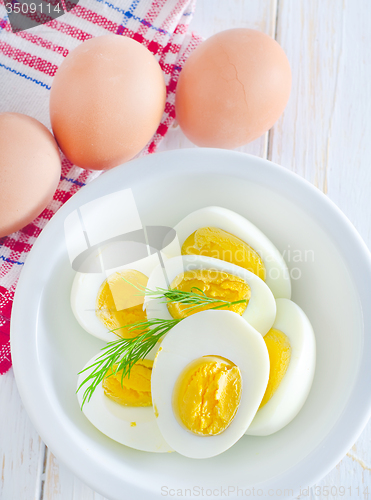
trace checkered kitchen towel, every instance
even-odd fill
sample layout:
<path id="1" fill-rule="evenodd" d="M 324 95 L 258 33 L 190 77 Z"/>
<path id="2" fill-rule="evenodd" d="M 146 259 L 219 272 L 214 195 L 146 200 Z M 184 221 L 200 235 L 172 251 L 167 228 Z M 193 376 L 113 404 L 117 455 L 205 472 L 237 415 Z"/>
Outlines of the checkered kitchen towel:
<path id="1" fill-rule="evenodd" d="M 202 41 L 196 34 L 187 35 L 187 29 L 193 14 L 196 0 L 82 0 L 68 13 L 43 25 L 13 34 L 5 8 L 0 0 L 0 112 L 12 111 L 27 114 L 37 119 L 50 128 L 48 104 L 52 80 L 58 67 L 71 50 L 84 41 L 96 36 L 112 33 L 130 37 L 146 46 L 155 56 L 164 72 L 167 89 L 167 97 L 164 115 L 156 133 L 142 154 L 153 153 L 175 118 L 175 89 L 180 71 L 190 52 Z M 9 331 L 11 308 L 15 288 L 27 255 L 35 240 L 54 213 L 81 187 L 98 176 L 100 172 L 86 171 L 72 165 L 67 159 L 62 157 L 62 173 L 60 183 L 52 201 L 40 216 L 22 230 L 0 240 L 0 374 L 5 373 L 11 366 Z"/>

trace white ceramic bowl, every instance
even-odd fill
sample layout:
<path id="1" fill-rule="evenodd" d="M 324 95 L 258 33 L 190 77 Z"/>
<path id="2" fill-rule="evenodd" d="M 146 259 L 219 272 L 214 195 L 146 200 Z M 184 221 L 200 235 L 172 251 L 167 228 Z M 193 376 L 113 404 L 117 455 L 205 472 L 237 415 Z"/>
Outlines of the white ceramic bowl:
<path id="1" fill-rule="evenodd" d="M 23 402 L 38 432 L 54 454 L 91 487 L 110 499 L 154 499 L 169 496 L 170 488 L 182 490 L 191 489 L 195 495 L 212 488 L 219 497 L 223 488 L 229 489 L 229 498 L 237 498 L 237 487 L 252 495 L 252 487 L 259 498 L 279 496 L 276 490 L 290 489 L 295 496 L 300 488 L 313 484 L 332 469 L 354 443 L 370 417 L 371 401 L 371 309 L 369 305 L 371 294 L 371 262 L 368 250 L 351 224 L 332 202 L 314 187 L 288 170 L 264 160 L 241 153 L 207 149 L 191 149 L 167 152 L 138 159 L 106 173 L 79 192 L 63 206 L 41 234 L 28 258 L 17 289 L 12 316 L 11 337 L 15 375 Z M 228 451 L 212 459 L 194 460 L 175 454 L 152 454 L 129 449 L 109 439 L 92 426 L 79 409 L 75 392 L 77 373 L 104 343 L 83 331 L 73 317 L 69 299 L 74 273 L 70 266 L 64 239 L 63 227 L 66 216 L 78 207 L 96 198 L 127 187 L 132 189 L 144 224 L 174 225 L 192 210 L 209 205 L 224 206 L 246 217 L 260 228 L 282 252 L 294 277 L 300 272 L 300 279 L 293 279 L 293 300 L 303 308 L 313 325 L 317 343 L 317 364 L 314 383 L 307 402 L 297 417 L 281 431 L 268 437 L 244 437 Z"/>

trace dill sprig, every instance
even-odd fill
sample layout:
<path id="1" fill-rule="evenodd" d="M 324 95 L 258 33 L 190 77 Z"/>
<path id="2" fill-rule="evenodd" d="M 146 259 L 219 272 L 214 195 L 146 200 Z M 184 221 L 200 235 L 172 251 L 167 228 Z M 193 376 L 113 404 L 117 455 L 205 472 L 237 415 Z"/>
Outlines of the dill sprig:
<path id="1" fill-rule="evenodd" d="M 124 377 L 129 376 L 131 369 L 137 362 L 146 357 L 159 341 L 166 334 L 178 323 L 184 319 L 163 319 L 156 318 L 127 325 L 111 330 L 114 334 L 123 327 L 129 330 L 141 330 L 140 334 L 132 338 L 122 338 L 109 342 L 102 350 L 102 354 L 90 365 L 82 370 L 79 374 L 92 370 L 79 386 L 77 392 L 85 385 L 89 384 L 85 389 L 81 409 L 82 409 L 86 401 L 90 401 L 92 394 L 105 377 L 115 375 L 122 370 L 121 381 L 122 386 Z M 220 299 L 209 297 L 200 289 L 194 286 L 189 292 L 176 289 L 157 288 L 153 290 L 135 285 L 123 278 L 128 283 L 140 291 L 142 295 L 155 299 L 163 298 L 165 303 L 178 303 L 190 306 L 183 310 L 188 311 L 214 304 L 210 309 L 229 308 L 234 305 L 247 302 L 247 298 L 231 302 Z M 107 375 L 110 369 L 111 373 Z"/>
<path id="2" fill-rule="evenodd" d="M 130 326 L 129 330 L 145 330 L 144 332 L 132 338 L 120 338 L 117 340 L 109 342 L 106 346 L 102 348 L 102 353 L 95 361 L 95 362 L 78 373 L 80 374 L 89 370 L 93 369 L 80 385 L 77 390 L 77 393 L 85 384 L 90 383 L 85 390 L 81 407 L 82 409 L 86 401 L 90 401 L 91 397 L 95 390 L 105 377 L 111 368 L 111 372 L 108 377 L 116 374 L 122 369 L 121 382 L 121 386 L 125 376 L 129 376 L 131 368 L 140 360 L 145 358 L 151 350 L 163 336 L 182 319 L 159 319 L 155 318 L 147 321 L 135 323 Z"/>
<path id="3" fill-rule="evenodd" d="M 157 287 L 155 291 L 141 285 L 139 287 L 133 284 L 124 278 L 121 278 L 126 282 L 134 287 L 141 292 L 141 295 L 155 299 L 165 298 L 164 303 L 171 303 L 190 304 L 190 307 L 185 308 L 184 310 L 189 311 L 193 309 L 217 303 L 212 309 L 217 309 L 225 307 L 230 307 L 242 303 L 246 303 L 248 299 L 243 299 L 236 301 L 228 301 L 221 299 L 217 299 L 212 297 L 208 297 L 204 291 L 197 287 L 192 287 L 190 292 L 176 289 L 168 289 Z M 197 289 L 197 292 L 192 291 Z"/>

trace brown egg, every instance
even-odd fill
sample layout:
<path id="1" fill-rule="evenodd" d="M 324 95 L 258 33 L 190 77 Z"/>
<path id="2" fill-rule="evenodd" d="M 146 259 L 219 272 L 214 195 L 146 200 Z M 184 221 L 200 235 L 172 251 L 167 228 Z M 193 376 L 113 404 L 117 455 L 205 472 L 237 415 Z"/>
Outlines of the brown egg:
<path id="1" fill-rule="evenodd" d="M 0 113 L 0 237 L 7 235 L 18 230 L 28 224 L 43 211 L 52 198 L 59 182 L 61 171 L 61 162 L 58 147 L 52 135 L 46 127 L 36 120 L 28 116 L 16 113 Z"/>
<path id="2" fill-rule="evenodd" d="M 112 168 L 130 159 L 140 152 L 155 132 L 160 122 L 164 110 L 166 95 L 166 88 L 161 68 L 152 54 L 141 44 L 127 37 L 116 35 L 108 35 L 91 39 L 81 44 L 67 56 L 59 68 L 53 82 L 50 97 L 50 113 L 53 132 L 61 149 L 70 161 L 83 168 L 98 170 Z"/>
<path id="3" fill-rule="evenodd" d="M 176 93 L 176 113 L 177 119 L 185 135 L 198 146 L 229 148 L 234 148 L 252 141 L 271 128 L 283 111 L 289 98 L 291 87 L 291 72 L 288 60 L 283 50 L 277 42 L 262 32 L 250 29 L 231 29 L 214 35 L 201 44 L 191 55 L 185 64 L 180 76 Z"/>

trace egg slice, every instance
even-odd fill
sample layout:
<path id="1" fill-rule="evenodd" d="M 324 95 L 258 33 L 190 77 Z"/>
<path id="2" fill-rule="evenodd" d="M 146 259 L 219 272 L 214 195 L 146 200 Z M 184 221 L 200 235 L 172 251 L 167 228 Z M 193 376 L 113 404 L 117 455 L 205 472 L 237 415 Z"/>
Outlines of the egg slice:
<path id="1" fill-rule="evenodd" d="M 180 246 L 182 247 L 182 254 L 197 254 L 216 258 L 227 261 L 245 268 L 253 272 L 263 279 L 269 287 L 276 298 L 291 298 L 291 283 L 289 273 L 285 261 L 277 249 L 272 243 L 256 226 L 240 215 L 230 210 L 220 207 L 212 206 L 197 210 L 188 215 L 175 226 Z M 174 243 L 163 251 L 169 258 L 177 255 L 178 248 Z"/>
<path id="2" fill-rule="evenodd" d="M 172 282 L 177 278 L 180 282 L 183 274 L 189 272 L 195 272 L 201 270 L 210 271 L 211 279 L 215 271 L 229 274 L 243 280 L 248 286 L 249 290 L 248 292 L 249 298 L 247 306 L 242 312 L 242 318 L 245 320 L 263 336 L 267 333 L 272 326 L 276 315 L 276 303 L 271 291 L 265 283 L 256 275 L 236 265 L 210 257 L 194 255 L 176 257 L 165 262 L 165 272 L 161 266 L 157 266 L 150 276 L 147 287 L 152 290 L 156 290 L 156 288 L 168 288 Z M 145 297 L 145 306 L 148 319 L 153 318 L 170 319 L 173 317 L 170 313 L 167 305 L 163 299 L 157 300 L 153 300 L 149 297 Z"/>
<path id="3" fill-rule="evenodd" d="M 143 294 L 133 286 L 125 282 L 122 278 L 135 283 L 138 288 L 143 288 L 146 284 L 149 276 L 153 270 L 160 262 L 157 253 L 145 258 L 145 259 L 101 273 L 76 273 L 71 290 L 71 305 L 75 318 L 84 330 L 96 337 L 106 341 L 117 340 L 117 336 L 130 337 L 134 334 L 126 328 L 119 328 L 120 326 L 146 320 L 146 314 L 143 310 Z M 116 330 L 116 334 L 112 330 Z"/>
<path id="4" fill-rule="evenodd" d="M 178 453 L 191 458 L 209 458 L 224 452 L 241 438 L 255 415 L 265 391 L 269 375 L 269 359 L 267 349 L 262 336 L 237 314 L 229 311 L 207 310 L 188 317 L 177 324 L 165 337 L 155 358 L 151 383 L 153 404 L 159 428 L 166 442 Z"/>
<path id="5" fill-rule="evenodd" d="M 249 286 L 243 278 L 222 271 L 212 270 L 197 269 L 183 272 L 174 279 L 169 287 L 173 290 L 177 290 L 183 292 L 189 292 L 193 293 L 196 291 L 199 296 L 202 293 L 214 300 L 209 304 L 195 307 L 179 302 L 169 302 L 167 306 L 170 313 L 173 318 L 183 318 L 201 311 L 214 308 L 216 305 L 220 309 L 224 309 L 232 311 L 240 315 L 245 311 L 251 296 L 251 290 Z M 225 303 L 226 301 L 231 304 L 229 307 Z"/>
<path id="6" fill-rule="evenodd" d="M 264 436 L 278 431 L 288 424 L 298 413 L 307 399 L 312 383 L 315 369 L 316 353 L 315 336 L 311 325 L 307 317 L 300 307 L 288 299 L 277 299 L 277 315 L 272 329 L 264 338 L 268 349 L 270 360 L 270 375 L 267 389 L 259 409 L 246 434 Z"/>
<path id="7" fill-rule="evenodd" d="M 124 445 L 142 451 L 163 453 L 172 451 L 171 447 L 167 444 L 159 430 L 152 405 L 149 404 L 147 391 L 149 382 L 139 369 L 138 373 L 132 373 L 132 380 L 122 389 L 119 374 L 116 378 L 110 377 L 104 380 L 108 383 L 105 389 L 101 383 L 93 393 L 90 402 L 86 401 L 83 407 L 83 412 L 88 419 L 97 429 L 110 438 Z M 77 388 L 89 374 L 91 370 L 79 374 Z M 83 403 L 84 385 L 77 394 L 79 405 Z M 85 368 L 93 364 L 101 354 L 99 353 L 88 362 Z M 137 388 L 144 384 L 144 389 L 142 393 Z M 151 365 L 144 360 L 144 367 Z M 125 400 L 127 405 L 119 404 Z"/>

